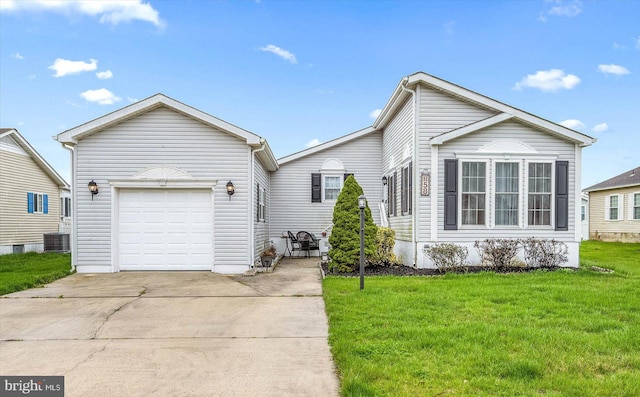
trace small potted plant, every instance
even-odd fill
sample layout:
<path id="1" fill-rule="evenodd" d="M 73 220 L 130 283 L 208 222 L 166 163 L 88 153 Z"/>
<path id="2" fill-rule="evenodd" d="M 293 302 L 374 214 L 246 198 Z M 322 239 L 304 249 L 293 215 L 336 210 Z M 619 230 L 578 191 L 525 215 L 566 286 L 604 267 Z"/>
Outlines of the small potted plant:
<path id="1" fill-rule="evenodd" d="M 270 243 L 263 251 L 260 256 L 262 265 L 264 268 L 270 267 L 276 255 L 276 249 L 274 245 Z"/>

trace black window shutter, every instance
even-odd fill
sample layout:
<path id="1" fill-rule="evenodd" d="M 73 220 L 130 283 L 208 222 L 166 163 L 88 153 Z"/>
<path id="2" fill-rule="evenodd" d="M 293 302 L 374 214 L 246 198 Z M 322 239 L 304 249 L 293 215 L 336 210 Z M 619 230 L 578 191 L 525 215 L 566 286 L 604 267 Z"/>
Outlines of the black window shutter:
<path id="1" fill-rule="evenodd" d="M 355 177 L 353 173 L 345 173 L 344 176 L 344 181 L 346 181 L 346 180 L 349 176 L 353 176 Z"/>
<path id="2" fill-rule="evenodd" d="M 444 178 L 444 187 L 445 185 L 444 194 L 444 230 L 457 230 L 457 179 L 458 173 L 457 169 L 458 161 L 457 159 L 445 159 L 444 162 L 445 167 Z"/>
<path id="3" fill-rule="evenodd" d="M 394 171 L 393 184 L 392 189 L 393 187 L 393 193 L 392 212 L 395 217 L 397 214 L 397 171 Z"/>
<path id="4" fill-rule="evenodd" d="M 320 173 L 312 173 L 311 176 L 311 202 L 321 202 L 322 200 L 321 190 L 322 186 L 322 177 Z"/>
<path id="5" fill-rule="evenodd" d="M 408 166 L 408 191 L 407 196 L 408 194 L 407 200 L 408 214 L 412 214 L 413 189 L 413 171 L 412 162 L 410 162 Z"/>
<path id="6" fill-rule="evenodd" d="M 555 209 L 555 230 L 560 231 L 568 231 L 568 220 L 569 216 L 568 212 L 569 206 L 569 161 L 556 161 L 556 186 Z"/>

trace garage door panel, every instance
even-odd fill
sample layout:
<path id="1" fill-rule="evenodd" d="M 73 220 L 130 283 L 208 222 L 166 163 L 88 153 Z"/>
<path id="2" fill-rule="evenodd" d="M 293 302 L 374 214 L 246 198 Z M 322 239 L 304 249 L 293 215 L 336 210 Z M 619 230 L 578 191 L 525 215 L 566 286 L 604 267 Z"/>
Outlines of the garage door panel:
<path id="1" fill-rule="evenodd" d="M 119 198 L 119 232 L 120 266 L 122 270 L 211 270 L 213 228 L 211 198 L 211 190 L 174 190 L 142 189 L 140 190 L 121 190 Z"/>

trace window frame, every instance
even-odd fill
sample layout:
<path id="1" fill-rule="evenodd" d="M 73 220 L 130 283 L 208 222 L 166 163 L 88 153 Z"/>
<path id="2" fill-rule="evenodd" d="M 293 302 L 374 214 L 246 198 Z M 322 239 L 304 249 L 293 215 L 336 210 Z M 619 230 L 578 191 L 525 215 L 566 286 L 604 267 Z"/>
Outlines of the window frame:
<path id="1" fill-rule="evenodd" d="M 455 157 L 459 162 L 457 174 L 457 230 L 472 229 L 480 230 L 489 229 L 507 230 L 512 229 L 555 230 L 556 201 L 556 166 L 557 158 L 550 156 L 542 156 L 530 155 L 501 157 L 470 154 L 463 154 Z M 496 223 L 496 163 L 518 163 L 518 221 L 516 225 L 500 225 Z M 551 179 L 549 225 L 536 225 L 530 224 L 528 219 L 529 213 L 528 201 L 529 193 L 529 163 L 546 163 L 550 164 Z M 463 194 L 477 194 L 473 192 L 463 192 L 463 175 L 464 163 L 485 163 L 485 215 L 484 224 L 463 224 Z"/>
<path id="2" fill-rule="evenodd" d="M 44 214 L 44 193 L 40 193 L 32 192 L 33 196 L 33 212 L 31 213 L 38 214 Z"/>
<path id="3" fill-rule="evenodd" d="M 340 174 L 328 173 L 321 173 L 322 178 L 321 197 L 322 202 L 335 202 L 337 199 L 344 185 L 344 173 Z M 337 190 L 337 194 L 335 198 L 326 198 L 327 184 L 327 178 L 338 178 L 339 183 L 339 187 Z M 330 187 L 330 189 L 336 189 L 335 187 Z"/>
<path id="4" fill-rule="evenodd" d="M 411 215 L 412 213 L 413 179 L 413 167 L 411 161 L 401 167 L 400 173 L 401 177 L 401 215 Z"/>
<path id="5" fill-rule="evenodd" d="M 525 160 L 525 166 L 526 172 L 524 186 L 523 197 L 525 215 L 523 218 L 523 228 L 540 229 L 555 229 L 555 208 L 556 186 L 556 176 L 555 161 L 533 159 L 531 160 Z M 529 224 L 529 213 L 528 200 L 530 192 L 529 191 L 529 165 L 532 163 L 543 163 L 550 164 L 550 170 L 551 176 L 550 181 L 551 187 L 549 195 L 550 204 L 549 221 L 549 225 L 537 225 Z"/>
<path id="6" fill-rule="evenodd" d="M 387 216 L 397 216 L 397 185 L 396 187 L 397 179 L 397 172 L 394 172 L 387 175 Z"/>
<path id="7" fill-rule="evenodd" d="M 261 222 L 266 222 L 266 190 L 263 186 L 258 186 L 258 221 Z"/>
<path id="8" fill-rule="evenodd" d="M 489 205 L 491 209 L 491 218 L 490 220 L 492 228 L 522 228 L 522 211 L 523 207 L 522 202 L 523 197 L 521 186 L 523 182 L 523 171 L 520 166 L 522 161 L 514 160 L 503 160 L 501 159 L 493 161 L 490 174 L 491 174 L 491 182 L 489 185 L 489 189 L 491 193 Z M 517 193 L 511 192 L 498 192 L 497 187 L 498 183 L 497 178 L 497 172 L 498 164 L 515 164 L 517 168 Z M 517 208 L 515 209 L 516 219 L 516 224 L 498 224 L 497 220 L 498 214 L 497 202 L 496 197 L 501 194 L 516 196 L 516 200 Z"/>
<path id="9" fill-rule="evenodd" d="M 629 215 L 629 219 L 635 221 L 640 221 L 640 192 L 632 192 L 630 195 L 630 202 L 629 204 L 631 213 Z M 636 197 L 638 197 L 638 205 L 636 205 Z M 638 211 L 638 215 L 636 218 L 636 209 Z"/>
<path id="10" fill-rule="evenodd" d="M 459 228 L 466 228 L 473 229 L 480 228 L 484 229 L 489 228 L 488 218 L 489 214 L 488 206 L 489 202 L 489 198 L 488 185 L 489 161 L 485 159 L 461 159 L 458 171 L 458 220 Z M 464 220 L 463 215 L 463 198 L 464 194 L 474 194 L 472 195 L 484 194 L 484 223 L 468 224 L 463 223 Z M 484 164 L 484 192 L 474 191 L 464 192 L 463 186 L 464 182 L 464 163 L 480 163 Z"/>
<path id="11" fill-rule="evenodd" d="M 623 207 L 624 199 L 624 194 L 611 194 L 606 196 L 605 201 L 605 221 L 620 221 L 624 220 L 624 214 L 623 216 L 624 206 Z M 611 207 L 611 200 L 615 197 L 617 201 L 615 207 Z M 614 218 L 611 217 L 611 212 L 614 208 L 616 211 L 616 217 Z"/>

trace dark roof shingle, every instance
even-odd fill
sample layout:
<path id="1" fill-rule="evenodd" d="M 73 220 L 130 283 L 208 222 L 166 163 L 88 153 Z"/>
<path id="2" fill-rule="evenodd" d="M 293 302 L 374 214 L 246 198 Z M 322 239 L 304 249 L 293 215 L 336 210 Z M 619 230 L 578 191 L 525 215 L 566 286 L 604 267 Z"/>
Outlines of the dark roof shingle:
<path id="1" fill-rule="evenodd" d="M 584 189 L 585 192 L 593 191 L 598 190 L 604 190 L 627 186 L 640 185 L 640 166 L 633 169 L 599 183 Z"/>

